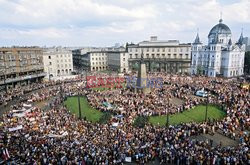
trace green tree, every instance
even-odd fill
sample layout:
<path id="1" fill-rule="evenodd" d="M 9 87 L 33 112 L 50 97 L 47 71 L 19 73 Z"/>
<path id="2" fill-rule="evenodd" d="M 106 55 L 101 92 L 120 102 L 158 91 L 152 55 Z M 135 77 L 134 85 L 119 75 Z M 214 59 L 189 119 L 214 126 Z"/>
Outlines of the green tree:
<path id="1" fill-rule="evenodd" d="M 249 51 L 245 53 L 244 67 L 244 70 L 245 74 L 250 74 L 250 51 Z"/>

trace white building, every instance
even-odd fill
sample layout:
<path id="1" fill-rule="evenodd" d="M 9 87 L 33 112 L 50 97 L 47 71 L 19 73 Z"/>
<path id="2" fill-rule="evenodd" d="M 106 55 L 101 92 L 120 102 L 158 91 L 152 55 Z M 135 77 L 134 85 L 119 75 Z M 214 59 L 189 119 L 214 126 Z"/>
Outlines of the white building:
<path id="1" fill-rule="evenodd" d="M 43 56 L 44 66 L 44 70 L 47 74 L 46 78 L 52 77 L 63 76 L 71 75 L 71 73 L 73 70 L 73 66 L 72 51 L 71 51 L 66 48 L 58 47 L 54 47 L 56 48 L 48 48 L 44 49 Z"/>
<path id="2" fill-rule="evenodd" d="M 243 43 L 243 36 L 242 33 L 237 43 L 235 44 L 232 43 L 232 34 L 230 28 L 226 25 L 222 23 L 222 19 L 220 19 L 219 23 L 212 28 L 209 33 L 208 38 L 208 45 L 203 45 L 200 40 L 198 33 L 195 40 L 192 46 L 192 57 L 191 70 L 191 74 L 202 74 L 207 75 L 213 77 L 220 75 L 226 77 L 230 77 L 239 76 L 243 74 L 244 62 L 245 50 L 245 46 Z"/>
<path id="3" fill-rule="evenodd" d="M 183 44 L 178 42 L 180 41 L 176 40 L 168 40 L 166 41 L 162 40 L 158 40 L 156 36 L 152 36 L 150 40 L 151 41 L 143 41 L 137 44 L 130 44 L 127 46 L 128 50 L 128 60 L 129 70 L 137 70 L 138 65 L 142 54 L 145 62 L 147 71 L 164 71 L 170 73 L 189 73 L 190 71 L 191 55 L 191 44 Z"/>

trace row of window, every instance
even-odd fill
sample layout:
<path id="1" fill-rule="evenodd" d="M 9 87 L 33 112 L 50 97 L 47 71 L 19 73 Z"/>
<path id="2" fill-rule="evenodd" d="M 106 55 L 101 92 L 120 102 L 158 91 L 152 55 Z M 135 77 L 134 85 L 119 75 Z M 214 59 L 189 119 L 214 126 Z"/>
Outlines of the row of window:
<path id="1" fill-rule="evenodd" d="M 59 58 L 59 56 L 62 58 L 65 57 L 66 58 L 67 57 L 71 58 L 71 54 L 65 54 L 65 55 L 56 55 L 56 58 Z M 48 56 L 48 59 L 51 59 L 52 57 L 53 56 Z"/>
<path id="2" fill-rule="evenodd" d="M 63 64 L 65 65 L 61 64 L 61 67 L 65 67 L 63 66 L 67 67 L 71 67 L 71 64 Z M 60 66 L 58 63 L 57 67 L 59 68 Z"/>
<path id="3" fill-rule="evenodd" d="M 70 68 L 69 70 L 67 69 L 64 70 L 64 69 L 60 70 L 57 70 L 57 74 L 60 75 L 71 73 L 72 70 Z"/>
<path id="4" fill-rule="evenodd" d="M 67 59 L 69 60 L 65 59 L 64 62 L 71 62 L 71 59 Z M 63 59 L 61 59 L 60 62 L 63 62 Z M 59 60 L 57 60 L 57 63 L 59 63 Z"/>
<path id="5" fill-rule="evenodd" d="M 105 70 L 108 68 L 105 66 L 101 67 L 92 67 L 93 72 L 94 71 L 98 71 Z"/>
<path id="6" fill-rule="evenodd" d="M 94 64 L 99 65 L 97 64 L 101 65 L 105 65 L 107 63 L 105 62 L 92 62 L 92 65 L 96 65 Z"/>
<path id="7" fill-rule="evenodd" d="M 152 59 L 153 58 L 171 58 L 171 54 L 168 54 L 167 57 L 164 55 L 166 54 L 162 54 L 160 55 L 161 54 L 156 54 L 156 57 L 155 54 L 151 54 Z M 178 58 L 179 57 L 180 58 L 184 58 L 188 59 L 189 58 L 189 54 L 185 54 L 185 57 L 183 57 L 183 54 L 179 54 Z M 137 58 L 141 58 L 141 56 L 137 54 L 135 54 L 134 57 Z M 143 58 L 150 58 L 150 55 L 148 54 L 145 55 L 147 56 Z M 173 57 L 176 58 L 177 58 L 177 54 L 173 54 Z M 133 57 L 133 56 L 131 53 L 130 56 L 131 60 Z"/>
<path id="8" fill-rule="evenodd" d="M 133 52 L 133 50 L 136 52 L 141 51 L 150 52 L 148 51 L 154 52 L 154 51 L 158 52 L 162 51 L 161 52 L 169 51 L 167 52 L 173 52 L 171 51 L 175 52 L 179 52 L 177 51 L 181 52 L 185 51 L 188 52 L 189 50 L 189 48 L 187 47 L 185 48 L 129 48 L 129 52 Z"/>
<path id="9" fill-rule="evenodd" d="M 106 60 L 108 58 L 104 57 L 101 58 L 102 57 L 100 57 L 98 58 L 92 58 L 93 62 L 95 59 L 98 60 L 98 59 L 101 60 Z"/>

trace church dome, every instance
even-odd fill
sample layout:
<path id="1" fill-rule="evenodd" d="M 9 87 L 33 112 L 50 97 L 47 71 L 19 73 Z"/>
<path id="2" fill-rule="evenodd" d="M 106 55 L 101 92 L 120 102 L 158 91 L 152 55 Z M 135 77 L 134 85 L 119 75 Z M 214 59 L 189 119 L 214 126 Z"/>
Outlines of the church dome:
<path id="1" fill-rule="evenodd" d="M 226 25 L 222 23 L 222 19 L 220 19 L 219 24 L 215 25 L 210 31 L 208 37 L 212 36 L 210 35 L 222 34 L 231 35 L 231 31 L 229 27 Z"/>

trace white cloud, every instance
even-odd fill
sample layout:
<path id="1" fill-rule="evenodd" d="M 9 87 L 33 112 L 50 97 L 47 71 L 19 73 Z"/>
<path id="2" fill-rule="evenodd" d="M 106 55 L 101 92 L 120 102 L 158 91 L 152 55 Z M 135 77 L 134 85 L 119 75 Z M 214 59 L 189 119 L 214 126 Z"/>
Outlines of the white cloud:
<path id="1" fill-rule="evenodd" d="M 178 39 L 184 42 L 192 42 L 196 34 L 196 29 L 200 28 L 200 35 L 204 43 L 210 29 L 218 22 L 221 10 L 223 13 L 223 20 L 232 30 L 237 38 L 241 28 L 244 27 L 244 34 L 250 36 L 250 0 L 241 0 L 231 3 L 226 0 L 157 0 L 125 0 L 64 0 L 18 0 L 12 1 L 4 0 L 0 0 L 0 45 L 20 44 L 37 45 L 43 45 L 47 44 L 58 45 L 62 44 L 67 45 L 110 45 L 116 42 L 128 42 L 132 41 L 137 42 L 143 40 L 148 39 L 150 35 L 158 35 L 160 39 Z"/>

